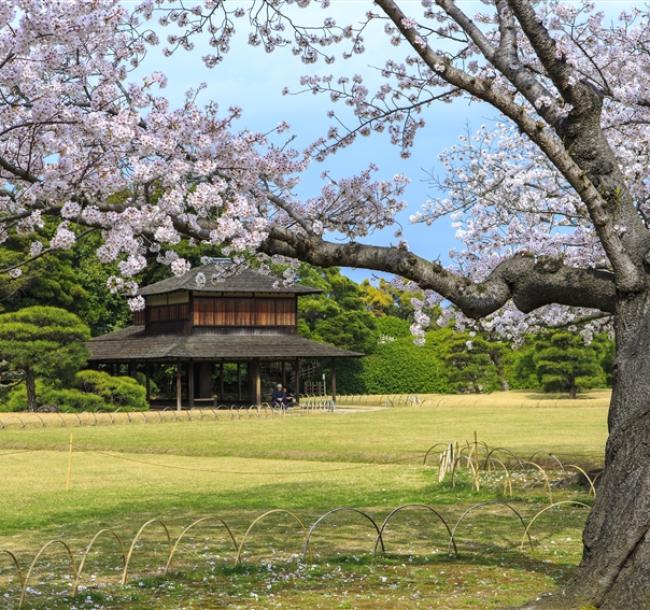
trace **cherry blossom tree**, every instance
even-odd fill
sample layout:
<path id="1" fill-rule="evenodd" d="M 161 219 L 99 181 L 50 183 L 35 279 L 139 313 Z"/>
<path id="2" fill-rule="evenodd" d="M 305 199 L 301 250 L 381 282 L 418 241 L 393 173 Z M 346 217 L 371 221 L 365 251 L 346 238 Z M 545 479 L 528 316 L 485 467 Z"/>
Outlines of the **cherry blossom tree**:
<path id="1" fill-rule="evenodd" d="M 559 593 L 529 607 L 575 608 L 583 604 L 618 610 L 647 607 L 650 596 L 650 318 L 649 135 L 650 13 L 635 10 L 609 25 L 590 3 L 565 5 L 555 0 L 485 0 L 480 13 L 470 14 L 454 0 L 369 0 L 363 20 L 341 24 L 329 0 L 205 0 L 192 3 L 147 0 L 131 11 L 115 0 L 80 2 L 74 7 L 51 0 L 8 0 L 0 6 L 0 222 L 3 237 L 15 232 L 36 235 L 48 216 L 58 225 L 52 240 L 33 239 L 32 257 L 72 246 L 83 226 L 100 231 L 104 240 L 96 255 L 103 261 L 118 261 L 121 275 L 111 279 L 111 289 L 126 293 L 134 310 L 143 306 L 134 280 L 150 251 L 180 275 L 189 265 L 169 248 L 181 240 L 214 244 L 238 261 L 254 256 L 306 261 L 323 267 L 345 265 L 393 273 L 426 293 L 419 302 L 413 333 L 421 338 L 430 318 L 427 308 L 442 298 L 451 303 L 461 325 L 478 319 L 485 329 L 513 337 L 539 324 L 593 324 L 612 323 L 617 349 L 605 472 L 584 533 L 584 554 L 577 576 Z M 288 47 L 305 65 L 345 65 L 345 60 L 364 53 L 367 35 L 378 30 L 387 43 L 378 77 L 312 71 L 300 80 L 302 89 L 330 97 L 330 128 L 306 150 L 293 150 L 286 121 L 267 134 L 238 128 L 239 109 L 220 110 L 215 102 L 201 105 L 198 90 L 190 91 L 182 108 L 172 109 L 164 95 L 165 75 L 156 72 L 138 83 L 133 73 L 151 45 L 163 44 L 166 55 L 193 50 L 197 37 L 207 38 L 213 51 L 201 58 L 207 67 L 218 67 L 239 29 L 266 52 Z M 441 158 L 448 171 L 438 182 L 445 195 L 425 204 L 412 221 L 428 223 L 449 214 L 465 247 L 448 267 L 410 251 L 405 240 L 388 247 L 365 243 L 372 230 L 391 226 L 403 203 L 406 178 L 379 179 L 372 163 L 361 174 L 337 180 L 324 172 L 321 192 L 306 200 L 295 196 L 301 172 L 365 136 L 386 137 L 407 157 L 432 107 L 461 97 L 489 106 L 498 114 L 498 124 L 464 137 Z"/>

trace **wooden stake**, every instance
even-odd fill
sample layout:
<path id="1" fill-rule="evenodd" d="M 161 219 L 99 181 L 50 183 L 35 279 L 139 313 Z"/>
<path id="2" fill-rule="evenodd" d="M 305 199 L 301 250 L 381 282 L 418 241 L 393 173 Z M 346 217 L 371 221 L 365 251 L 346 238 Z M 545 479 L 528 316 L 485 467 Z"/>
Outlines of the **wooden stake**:
<path id="1" fill-rule="evenodd" d="M 69 449 L 68 464 L 66 484 L 66 491 L 70 491 L 71 484 L 72 466 L 73 444 L 73 435 L 71 432 L 69 443 Z"/>

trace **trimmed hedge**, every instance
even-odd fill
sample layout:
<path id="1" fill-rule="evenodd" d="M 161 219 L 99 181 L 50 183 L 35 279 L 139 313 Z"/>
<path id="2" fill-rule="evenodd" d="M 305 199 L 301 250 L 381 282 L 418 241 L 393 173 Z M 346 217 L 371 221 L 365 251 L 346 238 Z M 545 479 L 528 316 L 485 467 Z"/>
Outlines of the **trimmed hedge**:
<path id="1" fill-rule="evenodd" d="M 340 394 L 367 393 L 371 394 L 416 393 L 447 393 L 452 392 L 439 353 L 439 342 L 441 331 L 430 333 L 424 346 L 414 345 L 412 336 L 402 337 L 393 337 L 378 344 L 375 352 L 355 362 L 345 365 L 337 377 L 337 384 Z"/>
<path id="2" fill-rule="evenodd" d="M 118 409 L 126 411 L 141 411 L 149 408 L 146 398 L 146 389 L 133 378 L 124 376 L 114 377 L 105 372 L 90 370 L 81 370 L 74 375 L 73 387 L 64 388 L 48 385 L 39 380 L 37 384 L 37 394 L 40 406 L 55 406 L 62 412 L 89 411 L 114 411 Z M 0 406 L 0 411 L 23 411 L 28 409 L 25 385 L 20 385 L 11 391 L 6 402 Z"/>

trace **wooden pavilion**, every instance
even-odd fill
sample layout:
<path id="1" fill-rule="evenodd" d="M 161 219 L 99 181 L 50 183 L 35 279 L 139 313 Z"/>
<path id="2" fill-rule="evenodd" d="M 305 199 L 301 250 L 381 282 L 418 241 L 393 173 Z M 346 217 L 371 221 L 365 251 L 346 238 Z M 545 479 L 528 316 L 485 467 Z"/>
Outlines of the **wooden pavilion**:
<path id="1" fill-rule="evenodd" d="M 193 269 L 181 277 L 169 278 L 142 288 L 140 293 L 145 299 L 145 309 L 134 315 L 133 326 L 91 339 L 88 343 L 91 364 L 116 374 L 127 371 L 131 376 L 142 372 L 146 377 L 148 398 L 153 404 L 156 398 L 151 395 L 152 377 L 163 369 L 168 372 L 173 366 L 175 396 L 166 396 L 180 410 L 184 404 L 191 408 L 199 403 L 258 405 L 269 399 L 273 383 L 284 383 L 298 396 L 305 389 L 301 373 L 305 363 L 326 362 L 330 364 L 329 384 L 332 398 L 336 401 L 336 361 L 341 358 L 358 357 L 362 355 L 303 338 L 297 334 L 297 306 L 300 295 L 317 294 L 320 290 L 300 285 L 282 286 L 278 278 L 248 269 L 224 275 L 223 266 L 232 264 L 227 261 L 217 261 Z"/>

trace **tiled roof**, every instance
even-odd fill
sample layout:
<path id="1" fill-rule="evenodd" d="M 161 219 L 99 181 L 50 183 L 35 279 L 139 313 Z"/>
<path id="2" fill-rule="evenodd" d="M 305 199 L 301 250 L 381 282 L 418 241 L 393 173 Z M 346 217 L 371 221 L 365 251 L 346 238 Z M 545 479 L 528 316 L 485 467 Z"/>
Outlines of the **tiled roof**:
<path id="1" fill-rule="evenodd" d="M 210 333 L 190 335 L 146 335 L 143 326 L 132 326 L 92 339 L 87 344 L 90 354 L 90 360 L 95 362 L 156 360 L 160 361 L 182 359 L 226 359 L 239 360 L 257 358 L 261 359 L 322 358 L 358 357 L 364 354 L 340 349 L 330 345 L 310 340 L 295 334 L 278 333 L 261 335 L 223 334 Z"/>
<path id="2" fill-rule="evenodd" d="M 219 292 L 246 292 L 288 294 L 320 294 L 321 290 L 297 284 L 282 287 L 281 280 L 277 276 L 269 275 L 249 269 L 243 269 L 221 280 L 215 278 L 223 273 L 224 263 L 213 263 L 194 268 L 182 276 L 169 278 L 141 288 L 140 294 L 145 296 L 183 290 Z M 206 279 L 206 283 L 198 286 L 196 279 L 197 273 L 203 273 Z"/>

